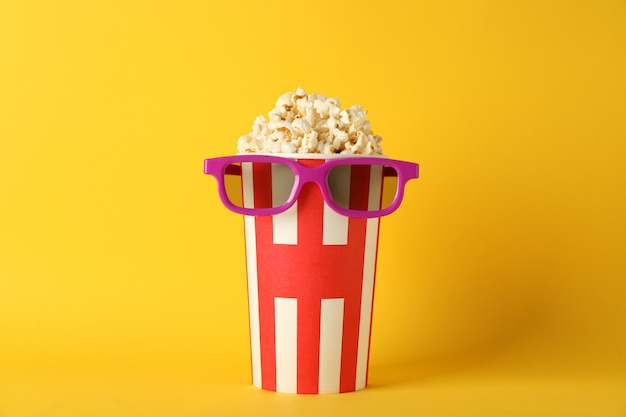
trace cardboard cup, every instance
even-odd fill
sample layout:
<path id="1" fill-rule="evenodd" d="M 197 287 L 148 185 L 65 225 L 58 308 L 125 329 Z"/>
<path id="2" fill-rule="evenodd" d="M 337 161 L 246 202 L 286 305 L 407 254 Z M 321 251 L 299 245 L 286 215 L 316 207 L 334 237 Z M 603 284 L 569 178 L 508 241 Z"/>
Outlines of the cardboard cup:
<path id="1" fill-rule="evenodd" d="M 263 389 L 279 392 L 316 394 L 348 392 L 364 388 L 367 384 L 372 312 L 379 226 L 379 218 L 349 218 L 338 214 L 327 206 L 317 185 L 311 183 L 304 185 L 295 205 L 286 212 L 272 216 L 244 216 L 247 268 L 253 385 Z M 382 169 L 362 166 L 348 168 L 340 181 L 352 208 L 379 208 L 382 189 Z M 281 174 L 266 164 L 244 163 L 242 167 L 243 202 L 247 208 L 281 190 Z M 307 155 L 290 157 L 307 166 L 317 166 L 325 159 Z"/>

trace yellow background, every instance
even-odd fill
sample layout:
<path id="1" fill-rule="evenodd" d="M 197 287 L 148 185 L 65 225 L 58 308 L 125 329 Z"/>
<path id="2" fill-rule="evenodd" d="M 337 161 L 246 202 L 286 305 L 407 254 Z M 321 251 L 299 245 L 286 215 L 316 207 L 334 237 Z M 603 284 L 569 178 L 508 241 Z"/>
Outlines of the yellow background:
<path id="1" fill-rule="evenodd" d="M 626 198 L 626 3 L 622 1 L 280 1 L 4 1 L 0 2 L 0 416 L 382 415 L 463 416 L 626 416 Z M 330 396 L 278 395 L 251 388 L 242 218 L 220 206 L 214 180 L 201 174 L 203 158 L 233 154 L 238 136 L 248 132 L 255 116 L 269 112 L 279 94 L 299 88 L 341 99 L 342 105 L 363 104 L 374 131 L 383 136 L 386 155 L 421 163 L 421 179 L 408 184 L 402 208 L 382 220 L 370 367 L 370 388 L 359 393 Z"/>

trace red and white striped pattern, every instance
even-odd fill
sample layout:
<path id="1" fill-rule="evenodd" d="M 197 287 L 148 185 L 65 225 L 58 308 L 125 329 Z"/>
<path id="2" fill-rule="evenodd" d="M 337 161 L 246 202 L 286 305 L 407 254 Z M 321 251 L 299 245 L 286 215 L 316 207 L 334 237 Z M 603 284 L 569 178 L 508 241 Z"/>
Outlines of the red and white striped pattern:
<path id="1" fill-rule="evenodd" d="M 290 210 L 275 216 L 244 217 L 246 245 L 253 385 L 267 390 L 295 393 L 333 393 L 354 391 L 366 387 L 379 220 L 350 218 L 339 215 L 327 206 L 315 184 L 305 184 L 297 202 Z M 267 199 L 277 198 L 281 177 L 269 165 L 247 163 L 242 166 L 244 206 L 267 206 Z M 352 167 L 345 184 L 349 189 L 350 206 L 354 208 L 378 208 L 380 204 L 382 169 L 362 167 Z M 323 160 L 299 160 L 304 165 L 315 166 Z"/>

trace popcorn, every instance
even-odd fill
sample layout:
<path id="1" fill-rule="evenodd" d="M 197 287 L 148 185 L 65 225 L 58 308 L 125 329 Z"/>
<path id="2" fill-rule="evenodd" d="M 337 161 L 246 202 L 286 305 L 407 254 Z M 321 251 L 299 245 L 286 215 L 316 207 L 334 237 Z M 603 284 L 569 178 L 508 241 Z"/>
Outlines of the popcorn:
<path id="1" fill-rule="evenodd" d="M 354 105 L 348 109 L 341 110 L 339 99 L 316 94 L 307 95 L 303 89 L 299 88 L 294 92 L 288 92 L 279 97 L 273 110 L 268 113 L 268 119 L 261 115 L 255 119 L 250 133 L 239 138 L 237 147 L 239 152 L 288 153 L 360 154 L 375 155 L 382 155 L 382 149 L 380 145 L 382 138 L 371 131 L 370 123 L 365 119 L 366 113 L 360 105 Z"/>

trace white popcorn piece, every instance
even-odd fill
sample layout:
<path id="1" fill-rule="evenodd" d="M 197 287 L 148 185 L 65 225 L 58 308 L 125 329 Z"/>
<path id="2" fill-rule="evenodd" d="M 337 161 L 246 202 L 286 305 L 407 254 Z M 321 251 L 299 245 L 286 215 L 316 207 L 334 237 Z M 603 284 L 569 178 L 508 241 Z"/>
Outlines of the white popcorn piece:
<path id="1" fill-rule="evenodd" d="M 275 107 L 268 114 L 268 119 L 261 115 L 255 119 L 250 133 L 239 138 L 237 146 L 238 152 L 299 153 L 332 153 L 382 155 L 381 137 L 372 133 L 370 123 L 366 119 L 366 111 L 358 104 L 341 111 L 339 99 L 317 94 L 308 94 L 300 87 L 294 92 L 289 92 L 282 95 L 277 99 Z"/>

